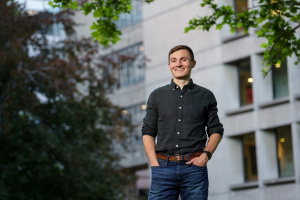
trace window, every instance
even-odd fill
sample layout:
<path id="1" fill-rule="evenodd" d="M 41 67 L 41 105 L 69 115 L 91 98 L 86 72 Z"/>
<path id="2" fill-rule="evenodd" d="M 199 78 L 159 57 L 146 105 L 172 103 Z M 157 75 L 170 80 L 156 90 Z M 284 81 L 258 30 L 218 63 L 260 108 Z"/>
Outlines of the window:
<path id="1" fill-rule="evenodd" d="M 278 163 L 279 173 L 279 177 L 293 176 L 295 172 L 294 168 L 293 151 L 292 145 L 291 128 L 290 126 L 284 126 L 286 127 L 282 127 L 275 129 L 276 134 L 277 152 Z"/>
<path id="2" fill-rule="evenodd" d="M 276 64 L 273 68 L 272 71 L 273 89 L 273 95 L 274 99 L 277 99 L 289 96 L 288 83 L 287 66 L 287 62 L 285 61 L 280 64 Z"/>
<path id="3" fill-rule="evenodd" d="M 256 181 L 257 179 L 257 172 L 256 153 L 255 135 L 254 133 L 250 133 L 242 136 L 243 154 L 243 160 L 244 172 L 245 180 L 246 182 L 251 181 Z"/>
<path id="4" fill-rule="evenodd" d="M 231 115 L 243 112 L 253 111 L 253 88 L 252 84 L 254 80 L 253 80 L 251 72 L 251 65 L 250 58 L 244 58 L 244 59 L 227 63 L 226 64 L 224 70 L 226 78 L 224 84 L 226 87 L 226 91 L 225 95 L 224 102 L 228 110 L 226 112 L 227 115 Z"/>
<path id="5" fill-rule="evenodd" d="M 128 115 L 128 117 L 129 117 L 132 124 L 136 126 L 141 125 L 143 117 L 144 117 L 146 106 L 145 103 L 141 103 L 136 105 L 131 106 L 126 109 L 125 110 Z"/>
<path id="6" fill-rule="evenodd" d="M 107 80 L 106 79 L 107 83 L 111 83 L 109 78 L 113 77 L 117 81 L 114 83 L 116 88 L 128 86 L 144 81 L 145 76 L 144 57 L 143 48 L 142 44 L 138 44 L 119 51 L 108 56 L 104 56 L 104 64 L 106 68 L 104 76 Z"/>
<path id="7" fill-rule="evenodd" d="M 248 0 L 235 0 L 234 5 L 236 14 L 237 13 L 238 13 L 246 11 L 248 8 Z M 244 31 L 244 28 L 242 27 L 238 28 L 236 28 L 236 33 L 240 33 Z"/>
<path id="8" fill-rule="evenodd" d="M 253 103 L 252 85 L 253 79 L 251 75 L 251 71 L 250 60 L 245 60 L 247 61 L 239 62 L 238 64 L 238 68 L 239 86 L 240 106 L 243 106 L 248 105 Z"/>
<path id="9" fill-rule="evenodd" d="M 126 140 L 129 143 L 136 141 L 138 141 L 141 139 L 141 135 L 140 132 L 143 118 L 145 114 L 145 111 L 146 107 L 145 103 L 140 103 L 135 105 L 134 105 L 127 108 L 123 110 L 123 115 L 125 119 L 129 120 L 132 124 L 133 125 L 132 129 L 130 129 L 126 130 L 127 137 Z"/>
<path id="10" fill-rule="evenodd" d="M 46 11 L 52 13 L 56 13 L 60 11 L 60 9 L 58 8 L 52 8 L 52 7 L 48 5 L 49 0 L 18 0 L 18 2 L 24 4 L 29 15 L 34 15 L 40 12 L 42 12 Z M 48 25 L 46 30 L 42 30 L 46 32 L 43 32 L 43 33 L 50 36 L 63 36 L 65 32 L 64 29 L 64 27 L 62 23 L 57 23 L 55 22 L 51 25 L 49 27 Z M 55 20 L 57 19 L 53 18 L 54 21 L 57 21 Z M 44 14 L 47 15 L 47 13 Z"/>
<path id="11" fill-rule="evenodd" d="M 117 27 L 120 29 L 134 24 L 142 20 L 142 1 L 136 0 L 132 0 L 131 3 L 132 6 L 131 11 L 130 13 L 122 13 L 119 17 L 118 21 L 116 23 Z"/>
<path id="12" fill-rule="evenodd" d="M 230 180 L 230 189 L 234 190 L 238 190 L 243 188 L 256 187 L 258 186 L 257 180 L 258 180 L 257 160 L 256 153 L 256 148 L 255 133 L 253 132 L 237 135 L 230 137 L 228 141 L 229 143 L 229 150 L 231 153 L 230 161 L 232 164 L 229 171 L 231 179 Z"/>

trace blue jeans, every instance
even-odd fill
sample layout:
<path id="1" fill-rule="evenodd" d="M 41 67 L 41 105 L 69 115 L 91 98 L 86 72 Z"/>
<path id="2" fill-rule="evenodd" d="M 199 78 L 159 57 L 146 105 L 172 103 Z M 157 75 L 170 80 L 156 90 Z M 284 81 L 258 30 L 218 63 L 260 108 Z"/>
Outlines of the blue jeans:
<path id="1" fill-rule="evenodd" d="M 174 162 L 158 159 L 160 166 L 151 167 L 152 178 L 148 200 L 177 200 L 180 194 L 181 200 L 207 200 L 208 192 L 208 175 L 206 166 L 202 167 L 194 165 L 186 165 L 185 162 Z"/>

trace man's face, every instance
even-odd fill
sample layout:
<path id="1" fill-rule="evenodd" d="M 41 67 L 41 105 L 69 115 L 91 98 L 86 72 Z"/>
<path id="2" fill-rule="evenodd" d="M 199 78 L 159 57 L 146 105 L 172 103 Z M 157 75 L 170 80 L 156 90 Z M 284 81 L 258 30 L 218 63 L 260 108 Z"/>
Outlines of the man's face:
<path id="1" fill-rule="evenodd" d="M 191 61 L 191 59 L 190 55 L 188 51 L 184 49 L 182 49 L 177 51 L 176 51 L 170 55 L 169 62 L 169 67 L 174 78 L 179 79 L 183 79 L 185 80 L 190 78 L 192 68 L 194 68 L 196 64 L 196 61 Z"/>

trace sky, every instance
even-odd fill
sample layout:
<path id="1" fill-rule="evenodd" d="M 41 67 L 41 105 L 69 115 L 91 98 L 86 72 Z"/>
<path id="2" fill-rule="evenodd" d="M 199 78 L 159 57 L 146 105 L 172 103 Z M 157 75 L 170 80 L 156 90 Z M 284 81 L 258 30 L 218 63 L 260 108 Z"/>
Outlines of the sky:
<path id="1" fill-rule="evenodd" d="M 49 6 L 48 4 L 49 0 L 16 0 L 19 1 L 21 3 L 25 3 L 26 9 L 29 10 L 40 11 L 47 10 L 51 12 L 57 12 L 58 10 L 58 8 L 55 9 Z"/>

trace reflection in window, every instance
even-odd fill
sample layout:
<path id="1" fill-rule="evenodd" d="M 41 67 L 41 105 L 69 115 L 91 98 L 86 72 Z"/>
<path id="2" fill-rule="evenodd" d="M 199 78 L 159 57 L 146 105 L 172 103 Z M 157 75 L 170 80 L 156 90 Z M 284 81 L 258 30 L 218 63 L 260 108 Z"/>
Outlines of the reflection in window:
<path id="1" fill-rule="evenodd" d="M 288 86 L 288 80 L 287 69 L 287 65 L 286 61 L 285 61 L 280 64 L 276 64 L 273 68 L 272 72 L 273 82 L 273 89 L 274 99 L 276 99 L 286 97 L 289 95 Z"/>
<path id="2" fill-rule="evenodd" d="M 246 182 L 251 181 L 256 181 L 257 179 L 257 170 L 256 155 L 256 151 L 255 134 L 253 133 L 249 134 L 247 134 L 242 136 L 243 152 L 243 158 L 245 180 Z"/>
<path id="3" fill-rule="evenodd" d="M 293 151 L 292 144 L 291 129 L 289 125 L 285 127 L 278 128 L 274 131 L 276 132 L 277 148 L 277 152 L 279 171 L 279 176 L 281 177 L 292 176 L 295 174 L 294 169 Z"/>
<path id="4" fill-rule="evenodd" d="M 108 78 L 112 77 L 116 80 L 115 87 L 117 88 L 132 85 L 144 81 L 145 76 L 144 57 L 144 52 L 143 54 L 144 49 L 141 43 L 125 49 L 104 57 L 104 65 L 106 66 L 106 70 L 104 76 L 107 80 L 107 82 L 112 83 Z"/>
<path id="5" fill-rule="evenodd" d="M 142 5 L 143 1 L 136 0 L 132 0 L 131 3 L 132 6 L 131 11 L 130 13 L 122 13 L 119 17 L 118 21 L 116 23 L 117 27 L 120 29 L 134 24 L 142 20 Z"/>
<path id="6" fill-rule="evenodd" d="M 240 105 L 243 106 L 248 105 L 253 103 L 252 85 L 253 79 L 251 75 L 251 71 L 250 62 L 248 59 L 247 61 L 245 61 L 238 63 L 238 71 L 239 83 Z"/>
<path id="7" fill-rule="evenodd" d="M 248 8 L 248 1 L 246 0 L 235 0 L 235 11 L 236 13 L 240 13 L 246 11 Z M 236 32 L 239 33 L 244 31 L 244 28 L 242 27 L 238 28 L 236 28 Z"/>

